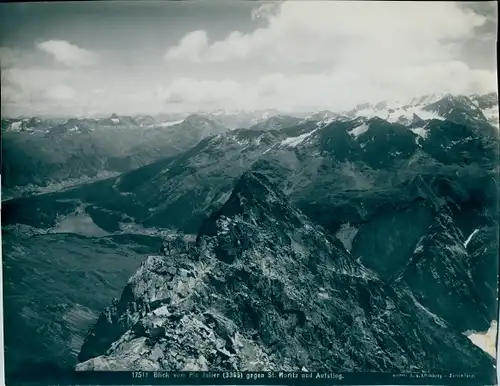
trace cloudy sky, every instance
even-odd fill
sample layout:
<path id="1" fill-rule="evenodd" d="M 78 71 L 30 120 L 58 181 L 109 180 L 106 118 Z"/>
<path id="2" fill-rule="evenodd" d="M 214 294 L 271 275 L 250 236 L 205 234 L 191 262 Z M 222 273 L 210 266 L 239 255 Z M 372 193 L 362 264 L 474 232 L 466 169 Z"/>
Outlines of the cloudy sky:
<path id="1" fill-rule="evenodd" d="M 417 95 L 439 92 L 463 93 L 496 91 L 496 54 L 497 14 L 495 2 L 458 3 L 440 2 L 276 1 L 271 2 L 223 0 L 206 1 L 27 3 L 0 4 L 0 45 L 2 116 L 37 115 L 45 116 L 131 114 L 222 109 L 276 108 L 287 111 L 349 108 L 359 102 L 410 98 Z"/>

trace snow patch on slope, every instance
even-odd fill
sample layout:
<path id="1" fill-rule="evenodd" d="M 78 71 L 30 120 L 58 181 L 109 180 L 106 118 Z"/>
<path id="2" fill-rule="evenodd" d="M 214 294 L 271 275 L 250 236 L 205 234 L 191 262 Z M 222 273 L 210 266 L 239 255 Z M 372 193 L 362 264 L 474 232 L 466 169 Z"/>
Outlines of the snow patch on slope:
<path id="1" fill-rule="evenodd" d="M 18 122 L 13 122 L 10 127 L 10 131 L 20 131 L 22 122 L 20 121 L 16 121 Z"/>
<path id="2" fill-rule="evenodd" d="M 444 118 L 434 112 L 428 111 L 422 109 L 423 106 L 406 106 L 398 108 L 379 109 L 369 108 L 361 110 L 356 113 L 357 116 L 376 117 L 386 120 L 391 123 L 400 123 L 406 121 L 411 122 L 414 114 L 424 120 L 435 119 L 444 120 Z"/>
<path id="3" fill-rule="evenodd" d="M 359 126 L 347 132 L 352 136 L 353 136 L 357 138 L 360 135 L 368 131 L 370 126 L 365 123 L 364 123 Z"/>
<path id="4" fill-rule="evenodd" d="M 241 140 L 236 136 L 234 136 L 228 137 L 239 145 L 242 146 L 246 146 L 250 144 L 250 141 L 247 139 Z"/>
<path id="5" fill-rule="evenodd" d="M 184 122 L 184 119 L 180 120 L 164 122 L 159 124 L 153 125 L 151 126 L 158 127 L 168 127 L 180 124 Z"/>
<path id="6" fill-rule="evenodd" d="M 464 247 L 466 248 L 469 243 L 474 236 L 479 232 L 479 229 L 475 229 L 469 236 L 464 243 Z"/>
<path id="7" fill-rule="evenodd" d="M 322 128 L 325 127 L 337 119 L 336 117 L 330 117 L 318 122 L 317 125 L 318 128 Z"/>
<path id="8" fill-rule="evenodd" d="M 427 124 L 426 126 L 419 128 L 414 128 L 410 129 L 413 133 L 423 138 L 424 140 L 427 136 L 429 131 L 429 129 L 427 129 Z"/>
<path id="9" fill-rule="evenodd" d="M 495 126 L 496 128 L 500 128 L 499 107 L 497 104 L 496 106 L 495 106 L 491 108 L 482 110 L 483 114 L 491 125 Z"/>
<path id="10" fill-rule="evenodd" d="M 296 137 L 290 137 L 286 139 L 281 142 L 281 146 L 294 147 L 298 146 L 301 143 L 309 137 L 319 129 L 314 129 L 314 130 L 308 133 L 303 134 Z"/>

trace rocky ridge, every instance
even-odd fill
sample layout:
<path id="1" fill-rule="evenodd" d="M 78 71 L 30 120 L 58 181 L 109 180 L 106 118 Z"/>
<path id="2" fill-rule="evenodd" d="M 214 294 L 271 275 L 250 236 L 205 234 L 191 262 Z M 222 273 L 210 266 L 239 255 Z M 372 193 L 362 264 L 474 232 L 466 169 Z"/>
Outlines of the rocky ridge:
<path id="1" fill-rule="evenodd" d="M 277 186 L 261 173 L 247 172 L 239 179 L 226 203 L 209 217 L 201 227 L 195 244 L 181 242 L 171 247 L 170 255 L 149 257 L 128 283 L 120 298 L 104 311 L 87 337 L 80 353 L 77 370 L 254 370 L 329 370 L 341 368 L 349 371 L 492 371 L 492 360 L 444 320 L 419 303 L 407 287 L 397 283 L 389 284 L 359 263 L 346 251 L 340 241 L 312 222 L 289 202 Z"/>

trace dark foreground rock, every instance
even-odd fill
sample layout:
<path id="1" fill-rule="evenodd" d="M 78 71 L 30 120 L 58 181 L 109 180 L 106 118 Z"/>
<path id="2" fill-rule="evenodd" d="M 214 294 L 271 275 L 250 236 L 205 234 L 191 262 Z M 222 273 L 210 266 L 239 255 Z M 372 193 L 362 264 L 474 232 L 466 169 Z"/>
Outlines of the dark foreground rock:
<path id="1" fill-rule="evenodd" d="M 174 243 L 169 252 L 161 256 L 150 256 L 130 279 L 119 300 L 103 312 L 87 337 L 80 353 L 77 370 L 272 370 L 415 371 L 493 372 L 493 361 L 449 323 L 421 304 L 406 283 L 388 283 L 356 261 L 345 249 L 340 241 L 312 222 L 290 204 L 283 194 L 263 174 L 249 171 L 240 178 L 227 202 L 204 223 L 199 232 L 196 244 Z"/>

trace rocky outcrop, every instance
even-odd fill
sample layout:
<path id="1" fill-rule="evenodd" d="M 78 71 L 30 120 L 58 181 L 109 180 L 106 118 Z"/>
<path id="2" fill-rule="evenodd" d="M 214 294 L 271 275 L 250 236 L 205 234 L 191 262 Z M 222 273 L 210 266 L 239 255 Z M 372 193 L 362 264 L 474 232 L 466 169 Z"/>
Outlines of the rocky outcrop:
<path id="1" fill-rule="evenodd" d="M 491 322 L 489 308 L 481 297 L 478 289 L 479 285 L 472 276 L 472 261 L 465 244 L 465 238 L 454 224 L 450 211 L 445 208 L 440 211 L 424 236 L 418 241 L 411 257 L 396 281 L 407 283 L 416 298 L 430 310 L 447 321 L 460 331 L 465 331 L 470 328 L 480 330 L 487 330 Z"/>
<path id="2" fill-rule="evenodd" d="M 468 242 L 465 246 L 470 256 L 471 273 L 482 303 L 485 307 L 488 314 L 488 320 L 496 320 L 498 316 L 498 282 L 499 264 L 498 253 L 499 247 L 498 228 L 498 224 L 495 223 L 488 226 L 477 228 L 468 236 Z"/>
<path id="3" fill-rule="evenodd" d="M 355 260 L 344 248 L 341 242 L 313 223 L 287 200 L 282 192 L 263 173 L 247 172 L 239 179 L 226 203 L 209 217 L 200 229 L 196 243 L 175 245 L 169 255 L 149 257 L 128 283 L 120 299 L 102 313 L 83 345 L 76 370 L 229 370 L 302 370 L 387 371 L 493 371 L 493 361 L 465 337 L 419 302 L 406 285 L 394 284 L 390 285 Z"/>

